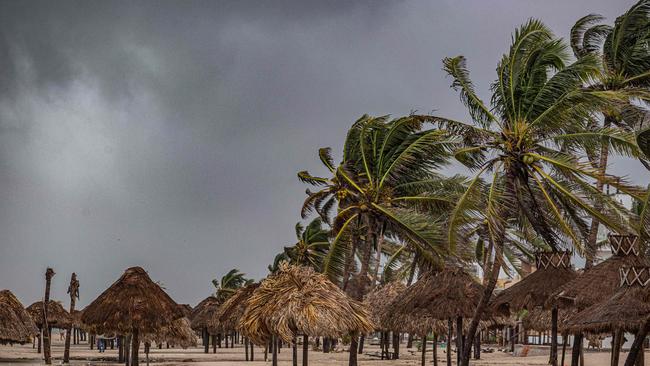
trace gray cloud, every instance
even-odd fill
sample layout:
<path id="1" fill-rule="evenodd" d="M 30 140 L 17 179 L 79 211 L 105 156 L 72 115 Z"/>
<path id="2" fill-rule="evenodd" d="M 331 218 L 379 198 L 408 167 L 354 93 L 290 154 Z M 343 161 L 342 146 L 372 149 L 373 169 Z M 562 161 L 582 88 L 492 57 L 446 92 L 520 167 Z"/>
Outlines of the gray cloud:
<path id="1" fill-rule="evenodd" d="M 259 279 L 280 247 L 293 242 L 293 229 L 305 188 L 294 176 L 299 169 L 320 172 L 315 150 L 323 145 L 339 149 L 349 124 L 363 113 L 402 115 L 414 110 L 438 112 L 458 119 L 467 117 L 440 68 L 442 57 L 464 53 L 482 94 L 486 97 L 497 59 L 507 46 L 512 29 L 532 15 L 542 19 L 563 36 L 576 19 L 589 12 L 598 12 L 612 19 L 633 2 L 589 1 L 447 1 L 431 2 L 305 2 L 129 1 L 0 2 L 0 279 L 0 288 L 12 288 L 25 303 L 41 297 L 43 272 L 49 264 L 56 272 L 54 296 L 63 300 L 70 271 L 79 273 L 83 306 L 114 281 L 127 266 L 141 265 L 166 286 L 176 301 L 195 303 L 211 291 L 210 279 L 235 266 Z M 615 168 L 644 185 L 649 178 L 635 163 L 623 162 Z"/>

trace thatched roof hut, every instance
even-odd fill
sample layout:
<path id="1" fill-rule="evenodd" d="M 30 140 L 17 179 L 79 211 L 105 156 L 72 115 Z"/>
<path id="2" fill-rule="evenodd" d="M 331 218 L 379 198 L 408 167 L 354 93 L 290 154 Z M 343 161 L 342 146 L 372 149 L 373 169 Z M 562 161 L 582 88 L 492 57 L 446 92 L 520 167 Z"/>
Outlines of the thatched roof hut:
<path id="1" fill-rule="evenodd" d="M 240 322 L 240 331 L 257 344 L 265 344 L 273 334 L 289 343 L 298 333 L 314 336 L 323 336 L 336 337 L 354 332 L 365 333 L 372 331 L 375 327 L 370 320 L 370 314 L 363 304 L 350 298 L 324 275 L 316 272 L 311 268 L 281 263 L 279 270 L 262 281 L 259 287 L 252 294 Z"/>
<path id="2" fill-rule="evenodd" d="M 525 329 L 541 332 L 543 332 L 551 330 L 552 324 L 552 315 L 550 311 L 541 307 L 537 307 L 529 311 L 522 319 L 523 324 Z M 573 309 L 566 309 L 568 310 L 558 312 L 558 330 L 560 333 L 564 333 L 568 331 L 567 325 L 569 321 L 577 312 Z"/>
<path id="3" fill-rule="evenodd" d="M 218 309 L 221 304 L 220 300 L 213 296 L 209 296 L 194 307 L 190 317 L 191 321 L 191 327 L 192 329 L 201 331 L 207 328 L 210 334 L 215 334 L 218 332 L 217 329 L 210 326 L 209 322 Z"/>
<path id="4" fill-rule="evenodd" d="M 245 286 L 239 289 L 221 305 L 208 322 L 209 326 L 214 329 L 222 329 L 228 331 L 233 331 L 237 329 L 240 321 L 246 309 L 249 300 L 255 290 L 259 287 L 259 283 L 254 283 Z"/>
<path id="5" fill-rule="evenodd" d="M 153 334 L 148 334 L 144 336 L 144 341 L 160 343 L 166 342 L 170 345 L 185 348 L 193 347 L 197 346 L 197 338 L 195 333 L 191 328 L 189 319 L 183 317 L 172 322 L 172 324 L 167 326 L 162 327 L 159 331 Z"/>
<path id="6" fill-rule="evenodd" d="M 182 312 L 184 317 L 189 319 L 192 313 L 193 309 L 190 304 L 179 304 L 179 308 L 180 308 Z"/>
<path id="7" fill-rule="evenodd" d="M 0 344 L 26 343 L 30 341 L 32 336 L 38 335 L 38 330 L 29 314 L 17 298 L 8 290 L 2 290 L 0 293 Z"/>
<path id="8" fill-rule="evenodd" d="M 577 274 L 572 267 L 571 260 L 572 255 L 570 251 L 560 251 L 556 252 L 541 252 L 536 254 L 536 262 L 537 270 L 497 295 L 491 303 L 491 307 L 499 314 L 508 315 L 523 309 L 532 310 L 537 307 L 544 306 L 548 299 L 564 284 L 576 278 Z"/>
<path id="9" fill-rule="evenodd" d="M 556 302 L 561 308 L 576 307 L 579 311 L 597 303 L 607 300 L 620 286 L 619 269 L 625 266 L 644 266 L 650 264 L 640 251 L 638 237 L 631 235 L 609 235 L 609 242 L 613 255 L 604 261 L 588 269 L 581 275 L 561 286 L 549 300 L 549 302 Z"/>
<path id="10" fill-rule="evenodd" d="M 407 287 L 402 282 L 394 281 L 376 288 L 365 296 L 364 303 L 370 311 L 371 316 L 371 320 L 379 330 L 391 330 L 388 321 L 391 309 L 390 304 L 403 294 Z"/>
<path id="11" fill-rule="evenodd" d="M 68 327 L 73 321 L 69 313 L 65 310 L 60 302 L 52 300 L 48 301 L 48 317 L 47 321 L 49 327 L 64 329 Z M 34 322 L 39 329 L 43 327 L 43 301 L 38 301 L 28 306 L 26 309 Z"/>
<path id="12" fill-rule="evenodd" d="M 570 319 L 568 326 L 571 331 L 597 333 L 607 332 L 620 329 L 627 331 L 634 332 L 650 318 L 650 266 L 640 266 L 638 267 L 624 267 L 619 270 L 619 288 L 609 299 L 591 306 L 582 311 Z"/>
<path id="13" fill-rule="evenodd" d="M 154 334 L 164 327 L 171 325 L 174 320 L 182 318 L 183 314 L 178 306 L 160 286 L 153 282 L 144 269 L 140 267 L 133 267 L 126 270 L 123 275 L 96 299 L 84 309 L 81 320 L 94 332 L 98 334 L 129 334 L 135 331 L 142 334 Z"/>

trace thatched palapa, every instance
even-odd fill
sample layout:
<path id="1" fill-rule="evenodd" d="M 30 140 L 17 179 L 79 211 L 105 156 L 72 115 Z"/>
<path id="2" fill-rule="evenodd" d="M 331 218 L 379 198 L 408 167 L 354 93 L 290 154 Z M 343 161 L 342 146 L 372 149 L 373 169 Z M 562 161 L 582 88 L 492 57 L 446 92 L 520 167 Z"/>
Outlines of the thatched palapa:
<path id="1" fill-rule="evenodd" d="M 164 327 L 171 325 L 174 320 L 181 318 L 183 314 L 178 306 L 160 286 L 153 282 L 144 269 L 140 267 L 133 267 L 126 270 L 122 276 L 89 305 L 83 310 L 82 321 L 96 334 L 130 334 L 137 331 L 143 334 L 154 334 Z"/>
<path id="2" fill-rule="evenodd" d="M 563 285 L 576 278 L 577 274 L 571 266 L 571 251 L 559 251 L 557 252 L 541 252 L 536 254 L 536 258 L 537 270 L 525 277 L 521 280 L 510 287 L 504 290 L 495 297 L 491 306 L 498 314 L 508 315 L 523 309 L 532 310 L 537 307 L 544 306 L 548 299 Z"/>
<path id="3" fill-rule="evenodd" d="M 230 297 L 224 302 L 214 314 L 208 323 L 210 328 L 218 329 L 222 329 L 226 331 L 233 331 L 237 330 L 240 321 L 246 309 L 249 300 L 255 290 L 259 287 L 259 283 L 254 283 L 245 286 L 239 289 Z"/>
<path id="4" fill-rule="evenodd" d="M 38 330 L 29 314 L 17 298 L 8 290 L 2 290 L 0 293 L 0 344 L 26 343 L 30 341 L 32 337 L 38 334 Z"/>
<path id="5" fill-rule="evenodd" d="M 218 328 L 212 328 L 209 323 L 210 320 L 217 311 L 221 303 L 215 296 L 210 296 L 198 303 L 193 310 L 190 318 L 191 320 L 191 328 L 196 330 L 203 331 L 207 329 L 210 334 L 214 334 L 218 333 Z"/>
<path id="6" fill-rule="evenodd" d="M 608 300 L 592 305 L 579 313 L 569 321 L 568 325 L 571 331 L 598 333 L 621 329 L 630 332 L 634 332 L 650 318 L 650 266 L 641 267 L 624 267 L 619 270 L 619 289 Z"/>
<path id="7" fill-rule="evenodd" d="M 181 309 L 181 313 L 182 312 L 184 317 L 190 319 L 193 309 L 190 304 L 179 304 L 179 308 Z"/>
<path id="8" fill-rule="evenodd" d="M 184 348 L 194 347 L 197 346 L 197 338 L 195 333 L 191 328 L 189 319 L 183 317 L 172 322 L 171 325 L 162 327 L 159 331 L 153 334 L 148 334 L 144 336 L 144 341 L 149 342 L 155 342 L 159 344 L 165 342 L 172 346 Z"/>
<path id="9" fill-rule="evenodd" d="M 406 285 L 398 281 L 394 281 L 376 288 L 365 296 L 364 302 L 370 311 L 372 323 L 374 323 L 378 330 L 387 331 L 392 330 L 388 322 L 392 302 L 402 295 L 406 289 Z"/>
<path id="10" fill-rule="evenodd" d="M 298 333 L 315 336 L 337 337 L 355 332 L 366 333 L 373 330 L 374 326 L 370 320 L 370 314 L 363 304 L 350 298 L 324 275 L 316 272 L 309 267 L 293 266 L 283 262 L 277 272 L 267 277 L 253 293 L 240 322 L 240 331 L 258 345 L 265 344 L 274 334 L 289 343 Z"/>
<path id="11" fill-rule="evenodd" d="M 529 310 L 522 320 L 525 329 L 541 332 L 549 331 L 552 327 L 552 315 L 550 310 L 540 307 L 536 307 L 535 309 Z M 564 333 L 568 331 L 568 323 L 577 312 L 573 309 L 568 309 L 563 311 L 558 311 L 558 330 L 560 333 Z"/>
<path id="12" fill-rule="evenodd" d="M 48 301 L 48 326 L 54 328 L 66 329 L 73 321 L 69 313 L 65 310 L 60 302 L 52 300 Z M 26 309 L 34 322 L 39 329 L 43 328 L 43 301 L 39 301 L 32 304 Z"/>
<path id="13" fill-rule="evenodd" d="M 619 269 L 623 267 L 650 265 L 649 261 L 640 253 L 638 237 L 631 235 L 609 235 L 609 242 L 613 255 L 604 261 L 588 269 L 581 275 L 561 286 L 549 301 L 557 303 L 561 308 L 576 307 L 578 311 L 595 304 L 607 300 L 612 294 L 618 290 L 620 284 L 619 277 Z"/>

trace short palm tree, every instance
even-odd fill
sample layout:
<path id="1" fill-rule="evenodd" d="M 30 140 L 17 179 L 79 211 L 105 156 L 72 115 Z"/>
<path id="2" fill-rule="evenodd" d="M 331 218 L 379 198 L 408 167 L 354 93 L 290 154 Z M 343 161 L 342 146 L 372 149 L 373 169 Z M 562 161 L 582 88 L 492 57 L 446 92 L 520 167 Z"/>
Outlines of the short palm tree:
<path id="1" fill-rule="evenodd" d="M 220 280 L 214 279 L 213 278 L 212 282 L 216 289 L 216 293 L 215 295 L 220 302 L 224 301 L 237 291 L 236 290 L 253 282 L 252 280 L 246 278 L 244 273 L 241 272 L 237 269 L 232 269 L 223 276 L 222 276 Z"/>
<path id="2" fill-rule="evenodd" d="M 634 155 L 637 149 L 632 135 L 609 129 L 583 132 L 592 121 L 593 113 L 626 99 L 615 92 L 582 88 L 586 82 L 598 76 L 599 70 L 597 57 L 587 55 L 568 65 L 568 47 L 540 21 L 530 20 L 515 31 L 509 51 L 498 63 L 496 80 L 492 86 L 492 95 L 490 108 L 475 93 L 463 56 L 444 59 L 444 69 L 453 79 L 452 87 L 460 92 L 461 100 L 467 107 L 474 123 L 464 123 L 440 117 L 431 117 L 452 134 L 463 136 L 463 145 L 455 151 L 456 159 L 475 172 L 466 191 L 456 204 L 448 224 L 448 238 L 451 248 L 459 240 L 472 234 L 478 225 L 484 225 L 495 254 L 495 259 L 486 284 L 486 289 L 468 329 L 466 346 L 462 351 L 462 365 L 469 365 L 470 346 L 480 319 L 488 304 L 501 267 L 504 248 L 509 242 L 510 230 L 529 225 L 552 249 L 558 249 L 566 240 L 581 252 L 588 229 L 587 217 L 592 217 L 616 231 L 626 231 L 625 209 L 591 185 L 588 180 L 598 175 L 587 163 L 577 158 L 575 153 L 602 143 L 618 152 Z"/>
<path id="3" fill-rule="evenodd" d="M 650 86 L 650 0 L 640 0 L 625 13 L 616 19 L 614 26 L 599 24 L 603 19 L 600 15 L 590 14 L 577 21 L 571 32 L 571 45 L 575 56 L 579 58 L 596 56 L 601 71 L 594 79 L 589 81 L 588 87 L 597 90 L 621 91 L 647 99 L 647 91 Z M 625 101 L 602 110 L 604 117 L 603 128 L 618 128 L 628 132 L 639 129 L 647 111 L 631 101 Z M 608 146 L 604 145 L 589 153 L 592 158 L 592 164 L 597 168 L 599 176 L 596 182 L 596 189 L 603 191 L 609 153 Z M 591 266 L 595 249 L 599 224 L 597 220 L 592 220 L 586 249 L 586 267 Z"/>
<path id="4" fill-rule="evenodd" d="M 305 228 L 298 222 L 295 227 L 296 236 L 298 241 L 292 246 L 286 247 L 284 249 L 285 256 L 290 263 L 314 268 L 319 273 L 322 269 L 322 263 L 329 249 L 329 231 L 322 228 L 322 222 L 320 218 L 315 218 Z"/>

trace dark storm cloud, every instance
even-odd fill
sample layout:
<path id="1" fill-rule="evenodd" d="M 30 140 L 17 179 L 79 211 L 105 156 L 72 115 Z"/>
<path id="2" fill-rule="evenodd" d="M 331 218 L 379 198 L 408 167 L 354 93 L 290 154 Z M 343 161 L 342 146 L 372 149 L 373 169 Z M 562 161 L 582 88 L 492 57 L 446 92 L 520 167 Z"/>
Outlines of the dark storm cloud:
<path id="1" fill-rule="evenodd" d="M 86 304 L 130 265 L 143 265 L 155 279 L 163 282 L 177 301 L 194 303 L 211 291 L 210 279 L 236 266 L 258 279 L 281 246 L 291 243 L 305 187 L 294 176 L 299 169 L 321 172 L 314 152 L 321 146 L 340 148 L 347 126 L 362 113 L 402 115 L 418 109 L 464 119 L 465 113 L 439 66 L 441 58 L 462 53 L 468 57 L 473 77 L 484 97 L 494 74 L 495 63 L 508 44 L 511 31 L 530 16 L 538 16 L 563 36 L 576 19 L 589 12 L 600 12 L 611 19 L 631 5 L 632 1 L 476 1 L 421 2 L 279 1 L 0 2 L 0 288 L 11 288 L 27 303 L 41 296 L 43 272 L 48 264 L 56 268 L 55 297 L 63 299 L 70 271 L 78 271 L 82 286 L 82 304 Z M 628 162 L 617 167 L 641 183 L 648 178 Z"/>

